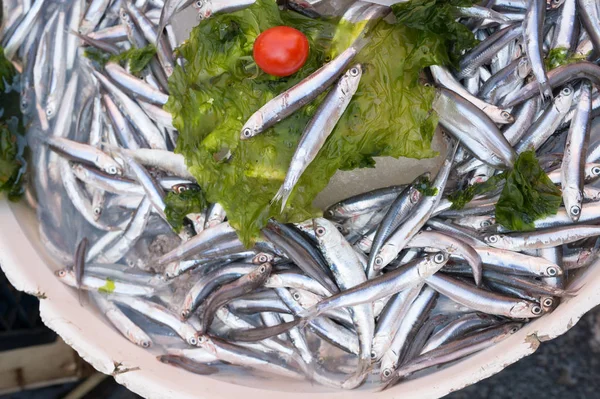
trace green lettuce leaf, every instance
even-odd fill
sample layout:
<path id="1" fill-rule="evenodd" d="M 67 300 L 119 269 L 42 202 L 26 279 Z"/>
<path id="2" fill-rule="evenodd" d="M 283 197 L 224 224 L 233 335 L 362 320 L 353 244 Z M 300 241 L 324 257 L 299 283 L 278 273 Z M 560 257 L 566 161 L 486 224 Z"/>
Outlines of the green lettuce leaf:
<path id="1" fill-rule="evenodd" d="M 11 63 L 4 57 L 4 50 L 0 45 L 0 192 L 5 192 L 10 200 L 17 200 L 23 194 L 22 179 L 26 167 L 26 163 L 23 156 L 25 149 L 26 140 L 23 136 L 22 114 L 19 107 L 20 101 L 19 90 L 19 76 Z"/>
<path id="2" fill-rule="evenodd" d="M 185 69 L 177 67 L 170 79 L 170 99 L 166 106 L 173 116 L 173 123 L 180 133 L 176 151 L 184 155 L 189 169 L 196 178 L 210 202 L 219 202 L 226 211 L 230 222 L 237 230 L 244 243 L 251 244 L 270 217 L 294 223 L 320 214 L 312 205 L 313 198 L 327 185 L 336 170 L 347 170 L 374 165 L 373 156 L 424 158 L 436 156 L 429 146 L 438 122 L 436 116 L 430 112 L 434 89 L 419 84 L 420 72 L 428 65 L 449 63 L 447 31 L 460 31 L 453 17 L 447 12 L 437 20 L 446 24 L 445 30 L 424 30 L 401 24 L 378 23 L 369 33 L 369 43 L 354 61 L 363 64 L 364 73 L 357 93 L 326 143 L 296 185 L 284 213 L 280 214 L 280 205 L 270 203 L 283 181 L 300 137 L 324 95 L 286 119 L 251 140 L 241 141 L 239 135 L 244 122 L 258 109 L 278 94 L 296 84 L 320 67 L 348 43 L 344 41 L 344 31 L 355 35 L 357 30 L 350 24 L 338 24 L 336 20 L 313 20 L 291 11 L 280 11 L 274 1 L 258 0 L 253 6 L 231 14 L 216 15 L 200 23 L 177 51 L 187 61 Z M 252 59 L 252 49 L 255 38 L 264 30 L 279 25 L 293 26 L 304 33 L 310 42 L 309 59 L 299 72 L 289 77 L 279 78 L 268 75 L 258 69 Z M 219 154 L 231 153 L 231 157 L 225 161 Z"/>
<path id="3" fill-rule="evenodd" d="M 165 203 L 166 205 L 165 212 L 167 219 L 174 231 L 180 231 L 183 226 L 184 218 L 191 213 L 199 213 L 206 208 L 207 204 L 205 197 L 201 190 L 190 189 L 179 193 L 173 192 L 169 192 L 165 198 Z"/>
<path id="4" fill-rule="evenodd" d="M 568 49 L 564 48 L 554 48 L 556 49 L 551 49 L 545 59 L 546 68 L 549 70 L 557 68 L 557 67 L 577 62 L 586 60 L 587 56 L 570 55 Z"/>
<path id="5" fill-rule="evenodd" d="M 499 184 L 503 184 L 506 177 L 506 173 L 502 173 L 491 177 L 485 182 L 477 183 L 471 185 L 466 189 L 457 191 L 449 195 L 448 198 L 452 203 L 452 209 L 458 210 L 463 208 L 468 203 L 473 200 L 475 196 L 491 192 L 498 189 Z"/>
<path id="6" fill-rule="evenodd" d="M 561 190 L 555 186 L 539 164 L 534 151 L 526 151 L 520 154 L 515 164 L 514 170 L 508 173 L 504 188 L 496 205 L 496 222 L 511 230 L 526 231 L 534 229 L 534 221 L 547 216 L 556 214 L 561 203 Z"/>
<path id="7" fill-rule="evenodd" d="M 156 54 L 156 48 L 152 44 L 148 44 L 148 45 L 142 48 L 132 48 L 117 55 L 111 56 L 109 60 L 113 62 L 120 63 L 129 63 L 129 69 L 132 74 L 136 75 L 140 73 L 149 63 Z"/>
<path id="8" fill-rule="evenodd" d="M 457 7 L 467 7 L 471 6 L 476 2 L 473 0 L 412 0 L 409 2 L 403 3 L 392 6 L 393 11 L 399 23 L 416 30 L 421 31 L 428 35 L 433 35 L 439 40 L 446 51 L 440 51 L 441 60 L 440 65 L 452 65 L 457 66 L 463 52 L 475 46 L 477 42 L 472 32 L 465 25 L 455 22 L 457 15 Z"/>
<path id="9" fill-rule="evenodd" d="M 505 184 L 495 208 L 496 222 L 508 229 L 516 231 L 528 231 L 534 229 L 534 221 L 557 213 L 562 200 L 560 189 L 554 185 L 548 176 L 539 164 L 534 151 L 525 151 L 519 155 L 513 170 L 493 176 L 485 182 L 472 185 L 465 190 L 461 190 L 449 195 L 448 199 L 452 202 L 452 209 L 461 209 L 477 195 L 491 192 L 497 189 L 500 184 Z"/>

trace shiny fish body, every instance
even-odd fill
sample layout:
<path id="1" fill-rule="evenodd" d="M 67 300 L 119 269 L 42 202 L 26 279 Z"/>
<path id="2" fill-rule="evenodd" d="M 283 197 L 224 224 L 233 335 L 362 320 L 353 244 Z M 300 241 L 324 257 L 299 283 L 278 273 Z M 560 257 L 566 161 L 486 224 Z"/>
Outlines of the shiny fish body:
<path id="1" fill-rule="evenodd" d="M 283 212 L 294 187 L 306 169 L 315 158 L 345 111 L 357 89 L 362 75 L 362 66 L 358 64 L 350 68 L 340 79 L 327 95 L 308 124 L 301 137 L 287 172 L 284 182 L 271 202 L 281 201 Z"/>
<path id="2" fill-rule="evenodd" d="M 563 160 L 561 168 L 561 184 L 563 200 L 568 213 L 572 220 L 576 222 L 580 218 L 583 196 L 584 174 L 585 159 L 587 152 L 587 146 L 589 134 L 591 106 L 591 99 L 592 85 L 587 81 L 583 81 L 580 88 L 580 97 L 573 120 L 571 124 L 565 146 Z"/>
<path id="3" fill-rule="evenodd" d="M 242 140 L 249 139 L 262 132 L 290 115 L 313 100 L 321 93 L 325 90 L 338 78 L 348 66 L 360 49 L 355 46 L 351 46 L 329 63 L 325 65 L 295 86 L 280 94 L 271 100 L 252 115 L 242 128 L 240 137 Z"/>
<path id="4" fill-rule="evenodd" d="M 433 104 L 433 109 L 437 112 L 441 124 L 476 156 L 481 160 L 491 166 L 502 169 L 507 168 L 512 168 L 516 156 L 512 148 L 494 123 L 483 112 L 463 98 L 451 91 L 444 89 L 439 89 Z"/>

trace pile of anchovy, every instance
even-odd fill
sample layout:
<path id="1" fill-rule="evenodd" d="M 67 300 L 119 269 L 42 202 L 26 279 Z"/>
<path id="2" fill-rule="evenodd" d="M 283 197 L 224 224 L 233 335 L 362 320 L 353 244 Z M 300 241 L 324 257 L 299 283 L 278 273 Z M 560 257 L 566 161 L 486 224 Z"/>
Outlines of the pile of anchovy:
<path id="1" fill-rule="evenodd" d="M 309 379 L 329 387 L 353 389 L 367 382 L 381 389 L 486 349 L 520 329 L 526 322 L 552 311 L 562 299 L 574 295 L 566 275 L 595 262 L 600 213 L 600 190 L 592 184 L 600 175 L 600 75 L 600 6 L 596 0 L 493 0 L 461 10 L 461 21 L 473 31 L 480 44 L 465 54 L 456 70 L 436 65 L 429 69 L 437 90 L 434 104 L 449 147 L 444 162 L 433 180 L 434 196 L 420 192 L 420 178 L 410 184 L 383 188 L 349 198 L 327 208 L 323 217 L 293 225 L 270 220 L 254 248 L 243 247 L 219 203 L 188 216 L 182 233 L 175 233 L 166 221 L 164 195 L 198 188 L 181 155 L 173 153 L 177 138 L 170 114 L 162 109 L 168 98 L 167 80 L 176 65 L 186 65 L 172 53 L 176 43 L 169 17 L 189 6 L 203 18 L 249 5 L 253 1 L 89 0 L 5 0 L 0 36 L 5 54 L 22 73 L 21 107 L 27 127 L 32 159 L 26 197 L 40 219 L 40 238 L 49 254 L 64 267 L 55 273 L 65 284 L 87 292 L 99 310 L 131 342 L 157 352 L 160 360 L 199 374 L 228 373 L 237 367 L 297 379 Z M 357 87 L 362 69 L 350 63 L 368 38 L 368 29 L 351 47 L 296 86 L 264 105 L 243 127 L 240 138 L 248 140 L 334 86 L 300 140 L 304 155 L 296 155 L 278 198 L 284 205 L 297 179 L 330 133 Z M 499 191 L 477 197 L 460 210 L 453 210 L 447 196 L 458 188 L 486 180 L 499 171 L 512 168 L 519 152 L 534 149 L 552 180 L 562 188 L 564 204 L 556 214 L 536 221 L 534 232 L 510 232 L 495 223 L 494 210 Z M 93 47 L 113 55 L 151 43 L 158 51 L 139 78 L 116 62 L 94 67 L 83 51 Z M 377 21 L 390 13 L 389 8 L 355 1 L 343 15 L 344 19 Z M 545 66 L 546 54 L 561 48 L 574 61 L 550 70 Z M 314 10 L 287 2 L 312 15 Z"/>

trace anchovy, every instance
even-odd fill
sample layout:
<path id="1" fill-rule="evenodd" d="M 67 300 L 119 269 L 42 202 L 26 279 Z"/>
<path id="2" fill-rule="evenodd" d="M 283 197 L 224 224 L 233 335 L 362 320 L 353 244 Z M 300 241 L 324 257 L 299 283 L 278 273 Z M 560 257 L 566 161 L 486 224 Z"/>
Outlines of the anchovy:
<path id="1" fill-rule="evenodd" d="M 565 146 L 563 160 L 561 168 L 561 179 L 562 195 L 565 206 L 569 215 L 574 222 L 578 221 L 580 216 L 583 197 L 584 173 L 585 158 L 587 153 L 587 147 L 590 124 L 591 102 L 592 85 L 587 81 L 583 81 L 579 90 L 581 95 L 568 134 Z"/>
<path id="2" fill-rule="evenodd" d="M 448 69 L 444 67 L 435 65 L 430 67 L 430 70 L 436 83 L 456 93 L 483 111 L 494 123 L 509 124 L 514 122 L 513 116 L 507 111 L 492 104 L 489 104 L 470 93 L 455 79 Z"/>
<path id="3" fill-rule="evenodd" d="M 284 182 L 271 202 L 277 202 L 281 200 L 283 212 L 294 187 L 306 169 L 315 158 L 348 106 L 358 87 L 362 74 L 362 66 L 358 64 L 350 68 L 340 79 L 327 95 L 317 110 L 305 129 L 290 164 Z"/>
<path id="4" fill-rule="evenodd" d="M 293 87 L 278 95 L 254 113 L 242 127 L 240 139 L 244 140 L 249 139 L 261 133 L 278 122 L 286 118 L 299 109 L 313 100 L 330 86 L 346 69 L 359 51 L 361 46 L 357 44 L 350 47 L 329 63 L 322 67 Z"/>
<path id="5" fill-rule="evenodd" d="M 553 99 L 552 88 L 549 83 L 545 68 L 543 57 L 543 28 L 546 8 L 545 4 L 545 0 L 530 0 L 527 8 L 526 17 L 523 23 L 523 38 L 527 54 L 532 67 L 532 71 L 538 83 L 543 100 Z"/>
<path id="6" fill-rule="evenodd" d="M 484 112 L 457 94 L 447 89 L 438 89 L 437 93 L 432 105 L 433 109 L 437 112 L 440 123 L 466 147 L 483 162 L 499 169 L 512 168 L 516 157 L 513 149 L 494 123 Z"/>
<path id="7" fill-rule="evenodd" d="M 426 197 L 416 206 L 411 214 L 398 229 L 386 242 L 383 246 L 380 252 L 376 255 L 374 263 L 375 269 L 379 270 L 386 266 L 395 258 L 427 221 L 432 214 L 441 199 L 442 193 L 447 181 L 452 165 L 452 161 L 458 145 L 451 144 L 446 158 L 435 179 L 432 186 L 437 192 L 435 195 Z"/>
<path id="8" fill-rule="evenodd" d="M 543 310 L 537 303 L 533 303 L 505 296 L 480 289 L 470 284 L 452 278 L 445 275 L 438 274 L 430 277 L 426 280 L 428 285 L 432 288 L 456 302 L 469 308 L 489 314 L 503 316 L 511 318 L 532 318 L 539 317 L 543 314 Z"/>
<path id="9" fill-rule="evenodd" d="M 485 241 L 491 246 L 498 248 L 516 251 L 554 247 L 558 245 L 567 244 L 583 239 L 593 237 L 600 235 L 600 227 L 591 225 L 579 225 L 575 226 L 566 226 L 540 230 L 529 233 L 493 234 L 485 237 Z"/>
<path id="10" fill-rule="evenodd" d="M 106 299 L 104 295 L 94 293 L 91 297 L 100 310 L 122 335 L 135 344 L 145 348 L 150 348 L 152 345 L 152 339 L 137 325 L 129 318 L 112 302 Z"/>

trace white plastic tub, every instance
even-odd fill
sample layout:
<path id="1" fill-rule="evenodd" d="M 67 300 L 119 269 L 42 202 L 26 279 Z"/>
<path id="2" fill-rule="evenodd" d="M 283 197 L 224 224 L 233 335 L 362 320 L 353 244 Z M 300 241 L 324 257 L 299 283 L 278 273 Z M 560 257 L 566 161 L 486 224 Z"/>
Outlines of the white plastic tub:
<path id="1" fill-rule="evenodd" d="M 488 377 L 535 351 L 543 341 L 552 339 L 566 332 L 588 311 L 600 303 L 600 268 L 597 262 L 578 276 L 569 288 L 580 289 L 576 297 L 565 299 L 554 312 L 530 323 L 517 333 L 493 347 L 437 372 L 398 385 L 384 392 L 352 391 L 334 391 L 304 382 L 249 376 L 240 377 L 232 382 L 225 382 L 214 378 L 195 375 L 159 362 L 152 353 L 131 343 L 103 319 L 92 307 L 81 304 L 79 296 L 75 290 L 62 284 L 52 273 L 61 266 L 56 264 L 45 254 L 39 239 L 35 213 L 21 204 L 10 204 L 0 197 L 0 265 L 10 281 L 18 290 L 40 297 L 40 311 L 43 322 L 58 334 L 88 362 L 100 372 L 113 375 L 118 382 L 139 395 L 149 398 L 185 399 L 189 398 L 232 399 L 246 398 L 281 399 L 283 390 L 286 399 L 307 398 L 320 399 L 363 398 L 438 398 Z M 376 169 L 364 170 L 357 174 L 339 173 L 332 184 L 314 201 L 316 206 L 325 206 L 353 194 L 388 185 L 409 182 L 427 169 L 437 170 L 443 157 L 427 161 L 403 160 L 399 161 L 381 160 Z M 197 22 L 193 15 L 180 15 L 176 24 L 179 38 L 184 39 L 193 25 Z M 441 152 L 440 141 L 435 139 L 432 147 Z M 372 0 L 382 4 L 398 2 L 391 0 Z"/>

